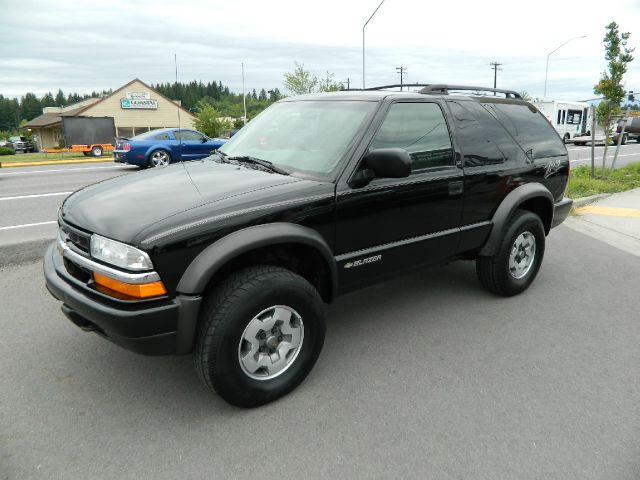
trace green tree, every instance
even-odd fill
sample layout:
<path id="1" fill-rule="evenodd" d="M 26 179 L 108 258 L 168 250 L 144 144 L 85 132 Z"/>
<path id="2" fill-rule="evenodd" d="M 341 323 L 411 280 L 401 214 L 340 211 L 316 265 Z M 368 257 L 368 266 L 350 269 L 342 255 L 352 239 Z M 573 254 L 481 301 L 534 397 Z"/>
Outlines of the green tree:
<path id="1" fill-rule="evenodd" d="M 286 88 L 296 95 L 321 92 L 341 90 L 341 85 L 334 81 L 334 75 L 328 72 L 321 79 L 314 75 L 309 71 L 304 69 L 304 65 L 294 62 L 295 67 L 293 72 L 284 72 L 284 84 Z"/>
<path id="2" fill-rule="evenodd" d="M 231 128 L 231 124 L 223 119 L 221 113 L 212 105 L 201 100 L 197 105 L 197 110 L 196 121 L 194 122 L 196 129 L 211 137 L 217 137 L 221 135 L 223 131 Z"/>
<path id="3" fill-rule="evenodd" d="M 523 101 L 531 102 L 532 100 L 532 98 L 530 94 L 526 91 L 524 91 L 519 92 L 519 93 L 522 98 Z"/>
<path id="4" fill-rule="evenodd" d="M 67 101 L 65 96 L 62 90 L 60 89 L 59 89 L 55 97 L 55 102 L 56 106 L 65 106 L 67 105 Z"/>
<path id="5" fill-rule="evenodd" d="M 28 92 L 21 98 L 20 105 L 20 119 L 32 120 L 34 118 L 42 114 L 42 107 L 40 101 L 35 94 Z"/>
<path id="6" fill-rule="evenodd" d="M 316 90 L 318 83 L 317 77 L 312 75 L 310 71 L 304 69 L 304 65 L 295 62 L 295 67 L 293 72 L 284 72 L 284 86 L 295 95 L 299 95 L 312 93 Z"/>
<path id="7" fill-rule="evenodd" d="M 605 173 L 607 150 L 612 131 L 612 117 L 621 113 L 620 105 L 625 95 L 623 83 L 623 78 L 628 69 L 628 65 L 633 59 L 632 53 L 635 49 L 627 47 L 630 32 L 620 33 L 617 22 L 612 22 L 606 26 L 606 33 L 604 38 L 605 56 L 607 66 L 599 81 L 594 87 L 594 94 L 602 95 L 603 99 L 595 110 L 598 121 L 604 128 L 606 137 L 602 163 L 602 172 Z"/>

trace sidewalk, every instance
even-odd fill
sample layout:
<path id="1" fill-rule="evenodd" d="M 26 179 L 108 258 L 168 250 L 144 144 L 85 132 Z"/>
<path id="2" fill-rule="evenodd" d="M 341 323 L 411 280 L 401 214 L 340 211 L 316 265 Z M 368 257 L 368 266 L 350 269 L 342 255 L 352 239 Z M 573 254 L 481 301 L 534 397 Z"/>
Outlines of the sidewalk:
<path id="1" fill-rule="evenodd" d="M 625 192 L 614 194 L 606 198 L 598 200 L 594 203 L 576 208 L 571 216 L 565 221 L 565 225 L 577 231 L 595 238 L 636 256 L 640 256 L 640 188 Z"/>

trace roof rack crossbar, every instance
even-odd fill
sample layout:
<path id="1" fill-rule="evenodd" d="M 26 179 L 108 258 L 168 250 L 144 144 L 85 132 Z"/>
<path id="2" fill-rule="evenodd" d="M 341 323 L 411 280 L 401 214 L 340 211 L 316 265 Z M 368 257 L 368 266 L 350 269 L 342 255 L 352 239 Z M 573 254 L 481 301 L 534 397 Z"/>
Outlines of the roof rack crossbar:
<path id="1" fill-rule="evenodd" d="M 517 91 L 496 88 L 472 86 L 453 85 L 443 84 L 431 84 L 429 85 L 425 85 L 420 91 L 420 93 L 427 94 L 442 94 L 446 95 L 449 94 L 449 90 L 455 90 L 476 91 L 500 93 L 505 94 L 507 98 L 522 99 L 521 95 Z"/>
<path id="2" fill-rule="evenodd" d="M 408 83 L 405 83 L 401 84 L 395 84 L 379 86 L 362 89 L 359 90 L 373 91 L 376 90 L 381 90 L 389 88 L 404 87 L 429 87 L 430 85 L 431 84 L 415 83 L 412 84 Z"/>

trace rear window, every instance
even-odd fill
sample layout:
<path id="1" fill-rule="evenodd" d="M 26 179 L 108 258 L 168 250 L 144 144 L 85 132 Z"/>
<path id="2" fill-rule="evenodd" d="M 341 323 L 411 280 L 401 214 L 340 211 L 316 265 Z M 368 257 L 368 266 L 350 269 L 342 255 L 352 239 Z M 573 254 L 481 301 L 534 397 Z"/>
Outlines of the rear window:
<path id="1" fill-rule="evenodd" d="M 481 104 L 485 109 L 494 116 L 517 141 L 531 159 L 568 155 L 564 144 L 548 121 L 534 108 L 525 104 L 513 103 L 492 103 Z"/>

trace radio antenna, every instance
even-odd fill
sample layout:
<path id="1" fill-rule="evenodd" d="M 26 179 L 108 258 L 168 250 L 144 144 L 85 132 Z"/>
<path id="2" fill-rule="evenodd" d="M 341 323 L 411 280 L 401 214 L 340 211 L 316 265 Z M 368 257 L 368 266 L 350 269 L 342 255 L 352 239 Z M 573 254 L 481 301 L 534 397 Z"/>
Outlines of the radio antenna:
<path id="1" fill-rule="evenodd" d="M 178 145 L 180 158 L 181 162 L 183 161 L 182 150 L 181 126 L 180 110 L 180 106 L 177 102 L 181 100 L 176 99 L 177 110 L 178 118 L 178 139 L 179 143 Z M 177 55 L 178 54 L 174 53 L 175 77 L 175 89 L 176 95 L 178 90 L 178 74 L 177 59 Z"/>

